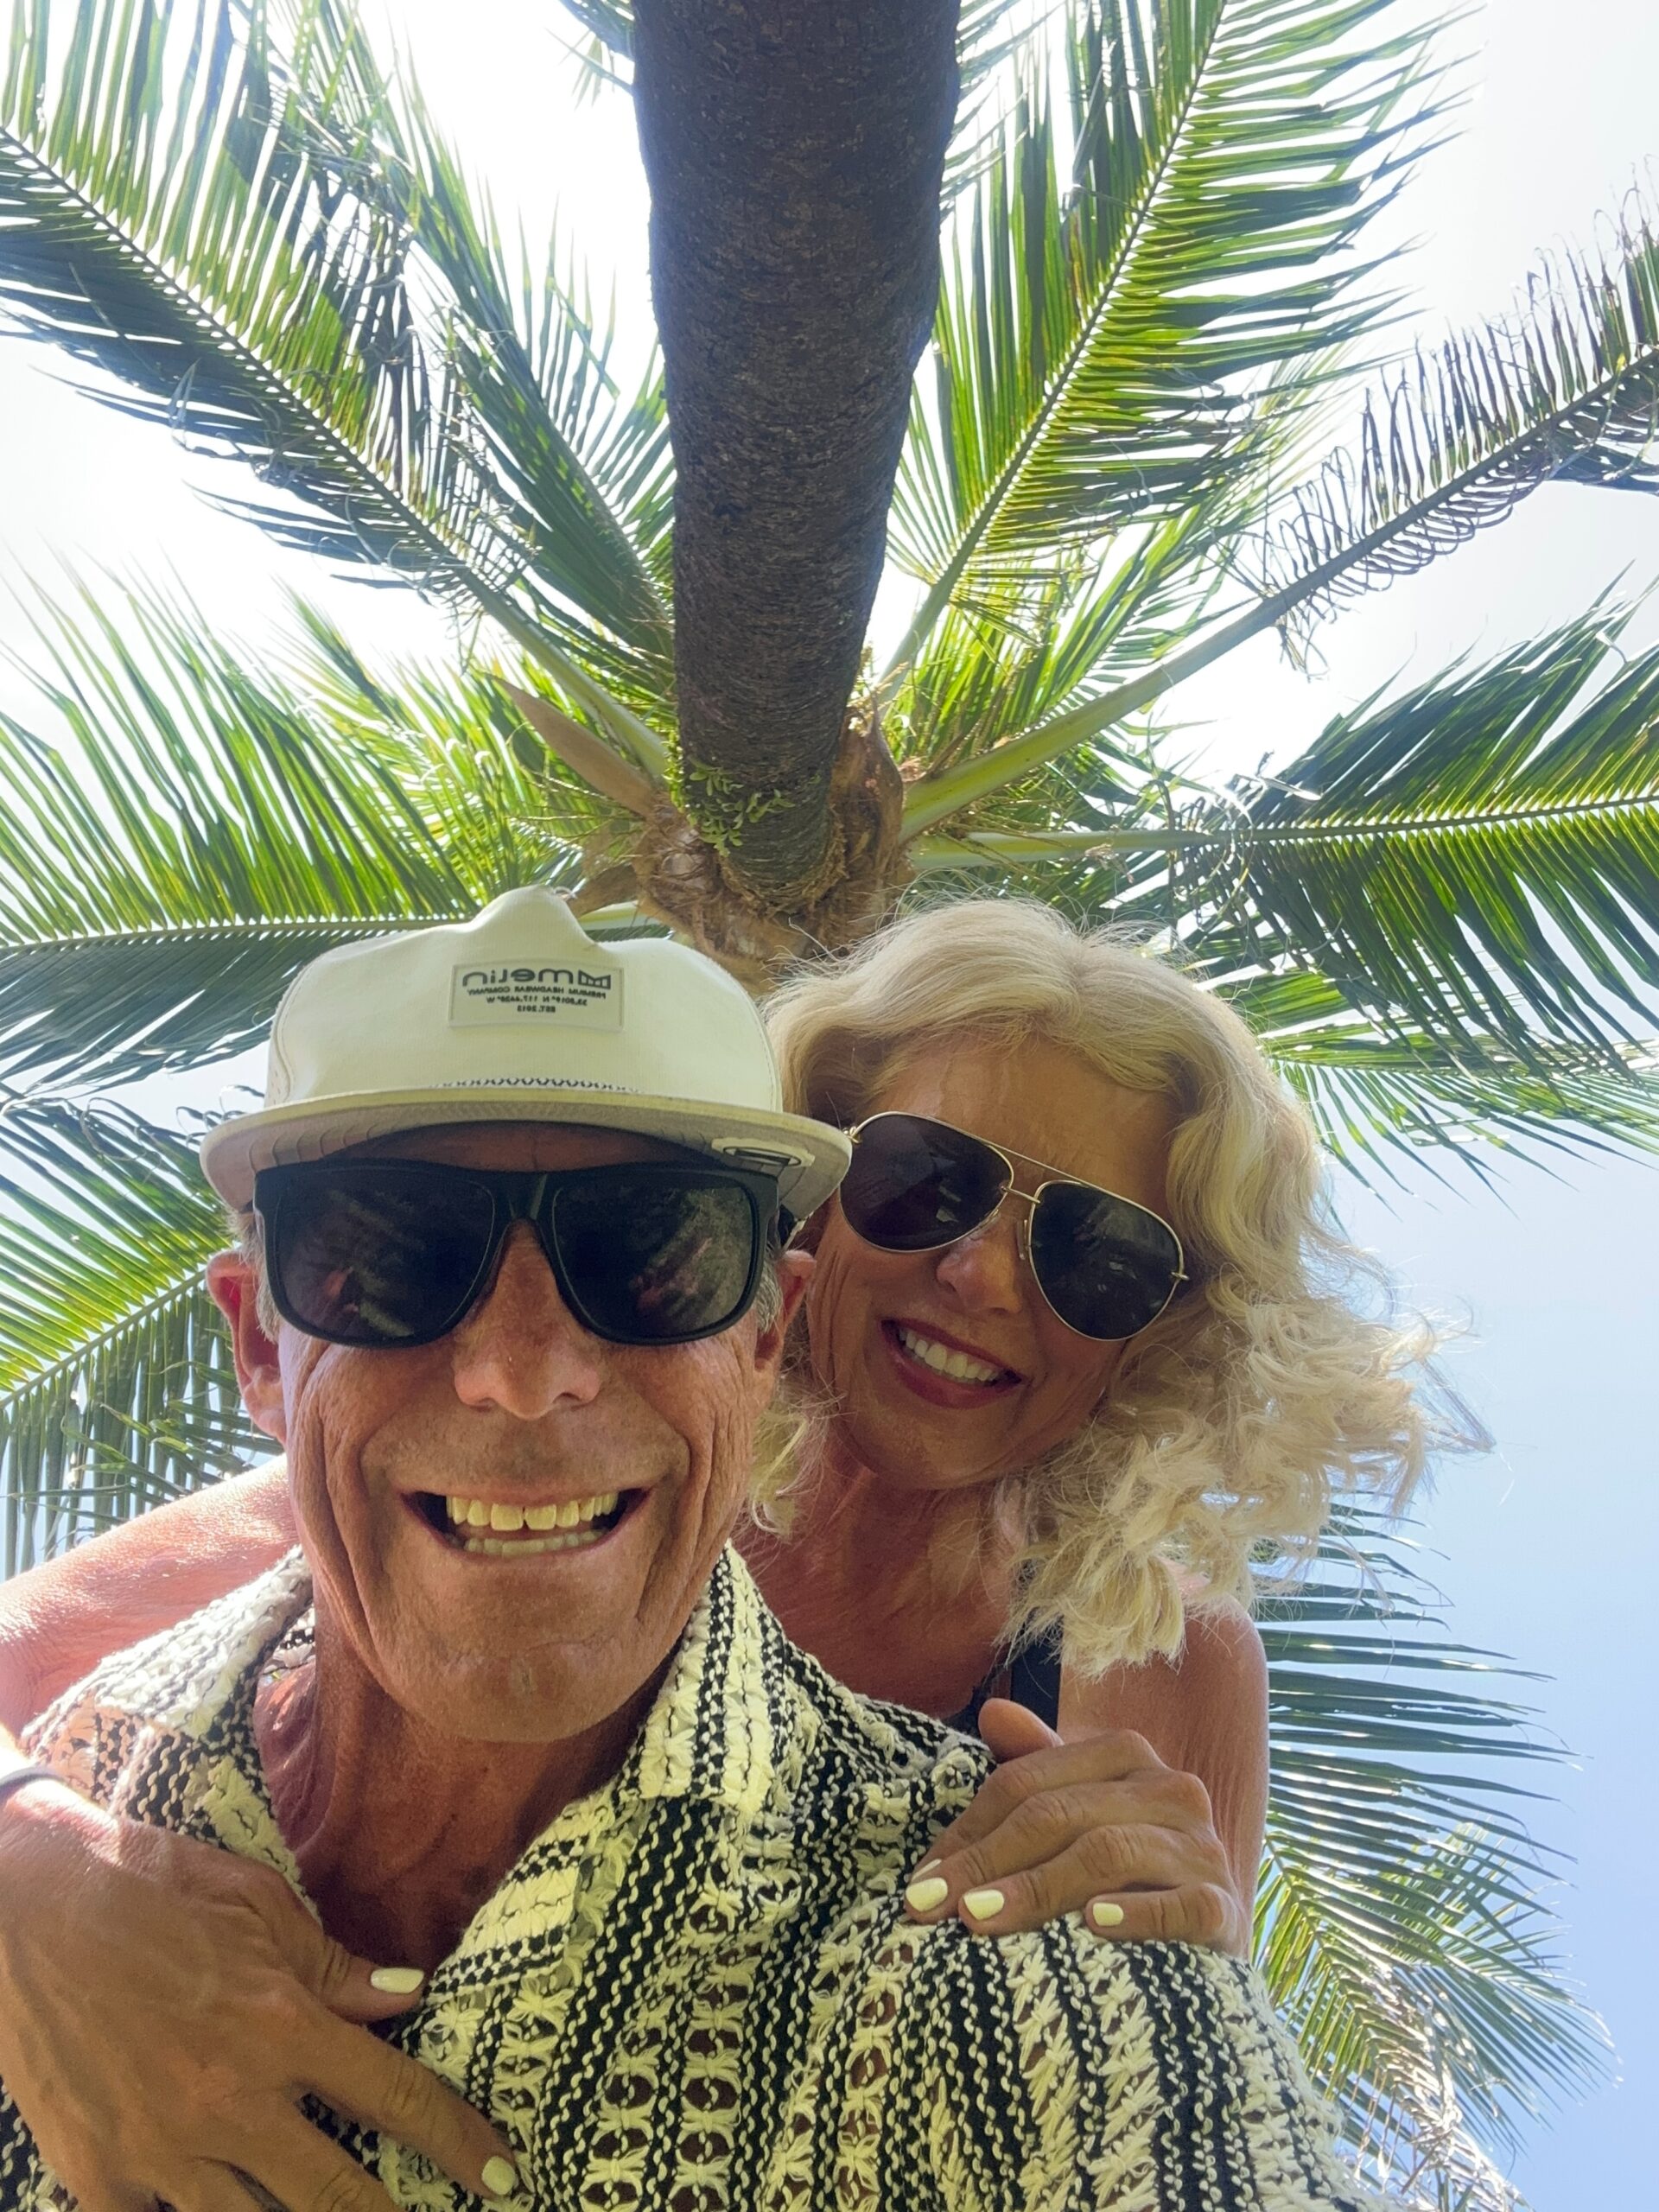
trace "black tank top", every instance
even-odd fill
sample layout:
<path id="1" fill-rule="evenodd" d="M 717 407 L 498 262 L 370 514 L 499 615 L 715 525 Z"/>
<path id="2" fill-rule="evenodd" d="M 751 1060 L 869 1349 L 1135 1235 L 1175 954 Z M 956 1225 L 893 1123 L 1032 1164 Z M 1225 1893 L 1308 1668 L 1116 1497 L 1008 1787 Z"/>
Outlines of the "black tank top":
<path id="1" fill-rule="evenodd" d="M 1023 1644 L 1005 1664 L 997 1668 L 976 1688 L 967 1707 L 947 1724 L 964 1733 L 977 1733 L 980 1709 L 988 1697 L 1002 1694 L 1033 1712 L 1051 1728 L 1057 1728 L 1062 1667 L 1062 1643 L 1058 1630 L 1039 1640 Z"/>

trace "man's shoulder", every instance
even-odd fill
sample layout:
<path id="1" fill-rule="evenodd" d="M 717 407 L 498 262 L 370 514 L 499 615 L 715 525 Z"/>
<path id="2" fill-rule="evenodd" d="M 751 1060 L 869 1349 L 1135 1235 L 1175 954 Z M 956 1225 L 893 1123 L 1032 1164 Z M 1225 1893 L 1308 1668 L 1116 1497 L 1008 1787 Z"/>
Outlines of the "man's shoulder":
<path id="1" fill-rule="evenodd" d="M 1033 1931 L 993 1938 L 972 1934 L 957 1920 L 924 1928 L 895 1922 L 849 1997 L 846 2080 L 874 2077 L 884 2111 L 925 2110 L 929 2164 L 947 2203 L 1007 2202 L 1039 2212 L 1082 2201 L 1116 2212 L 1147 2205 L 1204 2204 L 1224 2212 L 1382 2212 L 1337 2153 L 1332 2115 L 1309 2082 L 1256 1973 L 1239 1959 L 1186 1945 L 1103 1942 L 1071 1915 Z"/>
<path id="2" fill-rule="evenodd" d="M 816 1659 L 791 1640 L 760 1595 L 734 1551 L 729 1567 L 755 1631 L 745 1656 L 753 1689 L 769 1708 L 772 1723 L 772 1808 L 785 1814 L 807 1809 L 817 1824 L 839 1807 L 849 1814 L 883 1804 L 942 1826 L 968 1802 L 995 1764 L 986 1745 L 929 1715 L 856 1693 L 837 1681 Z"/>

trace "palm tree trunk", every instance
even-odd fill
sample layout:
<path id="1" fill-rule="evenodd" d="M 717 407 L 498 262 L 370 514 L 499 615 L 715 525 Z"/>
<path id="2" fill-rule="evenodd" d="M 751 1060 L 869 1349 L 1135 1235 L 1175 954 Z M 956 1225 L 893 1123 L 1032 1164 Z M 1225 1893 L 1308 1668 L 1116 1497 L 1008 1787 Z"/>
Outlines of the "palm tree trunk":
<path id="1" fill-rule="evenodd" d="M 811 904 L 837 870 L 830 822 L 830 781 L 883 558 L 886 523 L 915 364 L 930 330 L 938 291 L 941 171 L 957 101 L 956 0 L 637 0 L 634 81 L 640 141 L 652 197 L 650 253 L 677 472 L 674 548 L 676 664 L 684 802 L 734 889 L 773 911 Z"/>

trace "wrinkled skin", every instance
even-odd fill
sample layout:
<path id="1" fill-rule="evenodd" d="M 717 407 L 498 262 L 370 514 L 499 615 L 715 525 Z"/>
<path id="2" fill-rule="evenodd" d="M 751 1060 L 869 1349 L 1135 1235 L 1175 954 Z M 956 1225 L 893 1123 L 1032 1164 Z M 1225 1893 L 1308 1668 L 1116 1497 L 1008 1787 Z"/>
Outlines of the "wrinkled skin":
<path id="1" fill-rule="evenodd" d="M 512 1233 L 492 1287 L 440 1344 L 382 1353 L 324 1344 L 287 1328 L 265 1336 L 246 1262 L 224 1254 L 211 1267 L 251 1414 L 287 1448 L 292 1511 L 314 1572 L 318 1657 L 259 1701 L 255 1718 L 274 1807 L 327 1932 L 318 1929 L 278 1876 L 209 1847 L 111 1819 L 51 1785 L 22 1790 L 0 1819 L 0 2073 L 49 2162 L 91 2212 L 162 2200 L 184 2211 L 252 2203 L 245 2175 L 294 2212 L 390 2212 L 380 2187 L 295 2109 L 308 2090 L 423 2151 L 470 2191 L 485 2191 L 505 2147 L 490 2126 L 422 2068 L 346 2024 L 395 2012 L 348 1943 L 414 1970 L 435 1966 L 537 1829 L 618 1765 L 742 1503 L 754 1419 L 771 1395 L 788 1316 L 810 1263 L 786 1258 L 784 1319 L 763 1332 L 752 1315 L 717 1338 L 652 1350 L 601 1344 L 574 1322 L 527 1226 Z M 464 1491 L 506 1502 L 559 1502 L 613 1488 L 643 1493 L 620 1528 L 591 1549 L 496 1559 L 454 1550 L 413 1511 L 410 1493 Z M 508 1127 L 434 1133 L 377 1149 L 486 1166 L 563 1168 L 660 1155 L 664 1147 L 615 1133 Z M 120 1991 L 120 2005 L 87 2005 L 86 1991 Z"/>

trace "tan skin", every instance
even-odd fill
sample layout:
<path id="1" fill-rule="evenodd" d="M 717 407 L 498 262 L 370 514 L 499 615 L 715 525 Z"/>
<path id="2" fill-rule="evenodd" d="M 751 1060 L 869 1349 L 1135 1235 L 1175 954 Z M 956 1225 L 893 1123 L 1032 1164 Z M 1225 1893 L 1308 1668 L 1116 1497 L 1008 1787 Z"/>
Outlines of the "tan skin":
<path id="1" fill-rule="evenodd" d="M 316 1656 L 281 1690 L 262 1687 L 255 1717 L 273 1808 L 341 1963 L 346 1943 L 430 1967 L 446 1955 L 531 1837 L 564 1806 L 614 1774 L 744 1501 L 754 1422 L 773 1389 L 788 1319 L 810 1262 L 785 1257 L 784 1316 L 765 1331 L 753 1316 L 702 1343 L 645 1350 L 601 1344 L 569 1315 L 527 1224 L 512 1230 L 493 1286 L 451 1336 L 424 1348 L 365 1352 L 259 1325 L 252 1274 L 231 1254 L 212 1263 L 210 1286 L 230 1322 L 239 1382 L 253 1420 L 286 1449 L 292 1513 L 314 1573 Z M 299 1906 L 284 1921 L 268 1872 L 178 1837 L 145 1839 L 173 1848 L 145 1864 L 122 1858 L 128 1828 L 69 1799 L 115 1885 L 149 1878 L 178 1886 L 176 1948 L 160 1945 L 139 1982 L 151 2032 L 114 2065 L 73 2064 L 100 2012 L 86 1992 L 122 1988 L 118 1924 L 86 1942 L 73 1893 L 56 1914 L 62 1973 L 39 1985 L 10 1956 L 0 1918 L 0 2012 L 29 2031 L 5 2040 L 5 2079 L 48 2159 L 90 2211 L 163 2200 L 184 2212 L 252 2206 L 245 2176 L 296 2212 L 391 2212 L 385 2192 L 293 2108 L 306 2089 L 421 2148 L 468 2189 L 498 2194 L 512 2183 L 487 2166 L 506 2149 L 493 2130 L 415 2063 L 372 2043 L 377 2072 L 349 2080 L 327 1974 L 305 1994 L 283 1969 Z M 567 1503 L 613 1486 L 639 1494 L 620 1526 L 591 1550 L 468 1556 L 435 1533 L 413 1504 L 419 1493 L 472 1495 L 526 1506 Z M 380 1150 L 512 1168 L 572 1167 L 661 1155 L 666 1148 L 618 1132 L 508 1127 L 430 1133 Z M 23 1848 L 60 1793 L 24 1791 Z M 181 2152 L 172 2128 L 180 2094 L 195 2130 Z"/>
<path id="2" fill-rule="evenodd" d="M 947 1716 L 991 1669 L 1008 1598 L 1008 1560 L 988 1558 L 966 1592 L 939 1567 L 981 1485 L 1072 1431 L 1108 1389 L 1123 1348 L 1077 1337 L 1051 1314 L 1019 1252 L 1019 1205 L 1012 1200 L 981 1231 L 938 1254 L 906 1256 L 879 1253 L 853 1236 L 832 1202 L 817 1225 L 817 1275 L 808 1299 L 814 1365 L 849 1395 L 812 1506 L 786 1546 L 750 1529 L 739 1537 L 765 1593 L 792 1635 L 855 1688 Z M 1065 1675 L 1058 1738 L 1017 1706 L 989 1701 L 981 1726 L 1001 1764 L 964 1816 L 934 1843 L 947 1894 L 915 1917 L 953 1912 L 990 1936 L 1102 1901 L 1109 1916 L 1090 1923 L 1120 1937 L 1174 1936 L 1243 1951 L 1265 1811 L 1265 1671 L 1259 1639 L 1236 1607 L 1195 1611 L 1180 1659 L 1117 1669 L 1095 1684 Z M 295 1533 L 280 1477 L 264 1473 L 214 1489 L 10 1586 L 0 1603 L 0 1719 L 15 1726 L 107 1650 L 169 1624 L 280 1556 Z M 1162 1211 L 1167 1114 L 1160 1102 L 1118 1088 L 1060 1047 L 1029 1044 L 1017 1055 L 963 1039 L 944 1063 L 911 1066 L 869 1106 L 929 1113 Z M 294 1973 L 350 2020 L 387 2018 L 405 2001 L 369 1991 L 367 1958 L 433 1960 L 431 1945 L 490 1872 L 512 1862 L 520 1829 L 485 1839 L 482 1821 L 460 1886 L 429 1926 L 393 1926 L 380 1919 L 372 1883 L 336 1881 L 328 1921 L 343 1942 L 333 1952 L 285 1920 L 280 1934 Z M 906 1387 L 883 1327 L 896 1318 L 1016 1372 L 1017 1386 L 943 1406 Z M 319 1817 L 302 1837 L 307 1878 L 324 1885 L 342 1857 Z M 354 1755 L 376 1732 L 367 1707 L 338 1738 L 329 1758 Z M 14 1799 L 13 1827 L 27 1808 L 60 1793 L 39 1789 Z M 1003 1899 L 982 1919 L 964 1901 L 989 1889 Z M 265 1749 L 279 1770 L 283 1745 L 270 1723 Z M 1017 1186 L 1033 1190 L 1043 1171 L 1020 1167 Z M 296 1803 L 327 1802 L 315 1779 Z"/>

